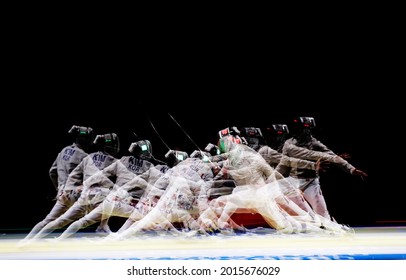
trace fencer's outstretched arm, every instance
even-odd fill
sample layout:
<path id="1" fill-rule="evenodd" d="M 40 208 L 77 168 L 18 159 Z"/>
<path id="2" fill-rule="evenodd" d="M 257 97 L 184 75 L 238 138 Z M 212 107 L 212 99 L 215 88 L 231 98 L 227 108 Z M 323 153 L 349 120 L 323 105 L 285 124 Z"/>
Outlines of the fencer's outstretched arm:
<path id="1" fill-rule="evenodd" d="M 362 177 L 366 177 L 367 175 L 366 173 L 356 168 L 352 165 L 346 160 L 342 157 L 334 153 L 330 150 L 324 145 L 320 144 L 327 151 L 316 151 L 301 147 L 292 144 L 287 141 L 283 148 L 283 154 L 293 155 L 293 157 L 303 159 L 316 161 L 319 159 L 330 162 L 336 165 L 345 171 L 353 175 L 358 175 Z M 347 158 L 346 154 L 345 155 Z"/>

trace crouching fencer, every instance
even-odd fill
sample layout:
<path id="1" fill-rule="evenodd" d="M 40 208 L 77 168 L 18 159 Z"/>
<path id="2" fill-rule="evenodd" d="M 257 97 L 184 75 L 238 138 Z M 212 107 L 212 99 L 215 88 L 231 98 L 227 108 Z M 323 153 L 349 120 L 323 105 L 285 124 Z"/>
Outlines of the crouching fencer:
<path id="1" fill-rule="evenodd" d="M 88 127 L 73 125 L 68 133 L 74 137 L 74 143 L 63 148 L 58 154 L 49 171 L 50 177 L 57 191 L 56 200 L 55 204 L 47 216 L 33 227 L 27 236 L 23 239 L 23 243 L 31 239 L 44 227 L 49 223 L 55 220 L 69 209 L 77 200 L 79 196 L 77 192 L 65 189 L 69 176 L 74 169 L 80 164 L 83 159 L 87 156 L 92 144 L 94 137 L 94 133 L 92 128 Z M 70 180 L 67 184 L 71 184 Z"/>
<path id="2" fill-rule="evenodd" d="M 130 182 L 130 185 L 135 183 L 143 186 L 144 190 L 143 194 L 135 205 L 132 212 L 125 222 L 116 233 L 112 233 L 110 237 L 121 233 L 129 228 L 136 222 L 140 220 L 154 208 L 167 187 L 174 167 L 181 162 L 189 158 L 189 156 L 186 152 L 177 150 L 169 150 L 165 155 L 167 165 L 160 165 L 155 168 L 150 169 L 151 174 L 147 176 L 142 176 L 139 178 L 135 178 L 134 182 Z"/>
<path id="3" fill-rule="evenodd" d="M 131 144 L 128 150 L 130 155 L 124 156 L 118 161 L 115 162 L 87 180 L 86 183 L 92 185 L 96 183 L 103 184 L 106 189 L 113 189 L 102 202 L 94 209 L 83 217 L 69 225 L 69 227 L 57 238 L 60 240 L 68 237 L 75 233 L 79 230 L 99 222 L 103 228 L 103 232 L 110 233 L 111 231 L 107 223 L 108 219 L 112 216 L 128 218 L 134 210 L 134 206 L 138 202 L 144 191 L 150 177 L 159 177 L 162 172 L 163 167 L 159 166 L 155 167 L 150 161 L 152 157 L 152 147 L 149 140 L 140 140 Z M 115 183 L 107 178 L 116 177 Z"/>
<path id="4" fill-rule="evenodd" d="M 86 212 L 95 208 L 106 196 L 110 190 L 104 186 L 109 186 L 109 184 L 100 184 L 100 180 L 96 180 L 93 184 L 87 184 L 86 181 L 91 182 L 93 175 L 98 174 L 103 169 L 117 161 L 115 155 L 119 152 L 120 144 L 117 134 L 113 133 L 107 133 L 109 134 L 97 135 L 95 138 L 94 143 L 97 147 L 97 151 L 90 154 L 81 161 L 81 162 L 71 173 L 64 188 L 64 190 L 69 192 L 80 193 L 78 200 L 63 214 L 55 220 L 49 223 L 38 232 L 32 239 L 38 239 L 42 238 L 56 230 L 65 226 L 85 215 Z M 104 181 L 109 181 L 110 179 L 106 177 Z"/>
<path id="5" fill-rule="evenodd" d="M 110 239 L 123 239 L 131 237 L 143 230 L 169 230 L 177 235 L 183 233 L 175 227 L 173 223 L 179 223 L 184 231 L 195 230 L 200 230 L 200 225 L 196 220 L 199 214 L 199 207 L 200 197 L 205 197 L 208 183 L 214 176 L 211 164 L 198 158 L 187 158 L 176 165 L 166 172 L 165 175 L 156 182 L 153 187 L 155 189 L 163 190 L 156 202 L 156 205 L 150 209 L 145 215 L 141 215 L 137 221 L 127 228 L 110 237 Z M 153 198 L 154 190 L 149 191 L 149 196 Z M 138 213 L 143 212 L 138 207 Z M 162 184 L 165 186 L 158 186 Z"/>

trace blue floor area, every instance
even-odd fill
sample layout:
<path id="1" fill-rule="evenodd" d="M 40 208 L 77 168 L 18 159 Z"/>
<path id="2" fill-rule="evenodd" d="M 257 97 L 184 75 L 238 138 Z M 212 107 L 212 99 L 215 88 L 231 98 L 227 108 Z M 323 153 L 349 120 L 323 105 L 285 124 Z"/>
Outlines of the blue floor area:
<path id="1" fill-rule="evenodd" d="M 352 254 L 330 255 L 290 255 L 278 256 L 264 255 L 242 256 L 227 256 L 205 257 L 199 256 L 180 258 L 163 257 L 153 258 L 129 258 L 126 260 L 406 260 L 406 253 L 404 254 Z"/>

